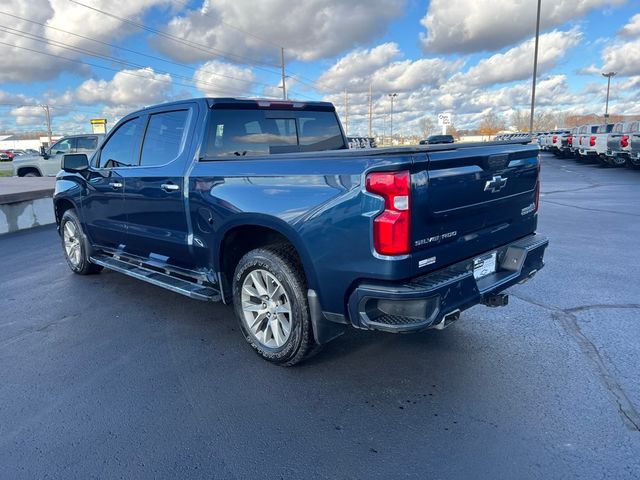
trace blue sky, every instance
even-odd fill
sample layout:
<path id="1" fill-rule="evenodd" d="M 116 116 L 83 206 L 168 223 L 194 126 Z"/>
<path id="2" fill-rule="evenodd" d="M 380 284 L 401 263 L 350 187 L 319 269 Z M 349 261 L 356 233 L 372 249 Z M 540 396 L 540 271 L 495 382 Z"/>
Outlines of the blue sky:
<path id="1" fill-rule="evenodd" d="M 55 132 L 66 133 L 89 130 L 89 118 L 107 117 L 111 126 L 123 114 L 145 105 L 194 96 L 279 96 L 279 46 L 284 46 L 287 63 L 287 84 L 292 98 L 332 100 L 345 120 L 345 89 L 349 98 L 349 133 L 366 134 L 369 84 L 373 86 L 374 130 L 380 133 L 386 126 L 389 109 L 388 93 L 399 93 L 394 108 L 394 123 L 402 134 L 419 133 L 422 118 L 434 120 L 437 112 L 450 111 L 458 128 L 474 127 L 487 112 L 499 113 L 508 124 L 515 110 L 526 110 L 530 91 L 536 1 L 530 0 L 434 0 L 430 2 L 413 0 L 302 0 L 294 3 L 284 0 L 7 0 L 0 5 L 0 46 L 4 65 L 0 74 L 0 130 L 24 131 L 43 127 L 42 102 L 52 106 Z M 538 104 L 541 111 L 575 113 L 602 113 L 606 83 L 599 73 L 607 69 L 619 72 L 613 82 L 611 112 L 640 115 L 640 2 L 627 0 L 543 0 Z"/>

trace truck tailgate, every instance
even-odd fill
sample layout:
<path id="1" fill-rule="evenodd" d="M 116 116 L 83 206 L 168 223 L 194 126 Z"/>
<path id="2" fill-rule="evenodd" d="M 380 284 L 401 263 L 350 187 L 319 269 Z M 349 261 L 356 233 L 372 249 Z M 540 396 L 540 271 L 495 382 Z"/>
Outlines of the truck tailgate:
<path id="1" fill-rule="evenodd" d="M 440 267 L 487 251 L 534 232 L 537 220 L 536 204 L 539 164 L 537 147 L 532 145 L 509 144 L 480 146 L 444 151 L 433 151 L 424 156 L 414 157 L 412 180 L 411 218 L 412 252 L 418 259 L 426 258 L 430 261 L 420 261 L 420 267 L 432 265 L 427 270 Z"/>

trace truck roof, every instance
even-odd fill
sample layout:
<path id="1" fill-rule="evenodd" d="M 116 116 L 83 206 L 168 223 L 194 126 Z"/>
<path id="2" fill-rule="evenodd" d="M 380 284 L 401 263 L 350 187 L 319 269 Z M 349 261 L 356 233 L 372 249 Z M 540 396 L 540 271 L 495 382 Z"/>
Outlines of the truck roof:
<path id="1" fill-rule="evenodd" d="M 336 111 L 334 106 L 331 102 L 315 101 L 283 100 L 264 98 L 247 99 L 231 98 L 207 98 L 206 100 L 211 108 L 221 107 L 226 108 L 232 107 L 241 109 L 246 108 L 286 109 L 301 110 L 319 110 Z"/>
<path id="2" fill-rule="evenodd" d="M 188 102 L 201 102 L 205 103 L 211 108 L 227 108 L 250 109 L 260 108 L 271 109 L 313 110 L 330 111 L 336 111 L 334 106 L 331 102 L 317 101 L 303 101 L 291 99 L 287 100 L 268 98 L 244 98 L 222 97 L 197 97 L 177 101 L 145 106 L 142 110 L 154 108 L 161 106 L 179 105 Z"/>

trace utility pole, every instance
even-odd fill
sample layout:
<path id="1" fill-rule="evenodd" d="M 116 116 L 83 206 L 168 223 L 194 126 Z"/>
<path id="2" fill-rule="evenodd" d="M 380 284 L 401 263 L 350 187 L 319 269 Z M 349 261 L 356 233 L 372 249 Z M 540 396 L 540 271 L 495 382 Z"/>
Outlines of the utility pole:
<path id="1" fill-rule="evenodd" d="M 347 136 L 349 131 L 348 127 L 349 115 L 349 101 L 348 92 L 345 88 L 345 132 Z"/>
<path id="2" fill-rule="evenodd" d="M 50 109 L 49 105 L 44 104 L 46 105 L 41 105 L 45 113 L 46 118 L 47 128 L 49 147 L 52 145 L 52 133 L 51 124 Z"/>
<path id="3" fill-rule="evenodd" d="M 390 116 L 390 130 L 391 144 L 393 144 L 393 111 L 394 99 L 399 95 L 396 93 L 391 93 L 387 95 L 389 96 L 391 101 Z"/>
<path id="4" fill-rule="evenodd" d="M 607 87 L 606 102 L 604 118 L 605 119 L 605 123 L 608 123 L 609 114 L 608 113 L 608 108 L 609 98 L 610 88 L 611 78 L 616 75 L 616 72 L 611 71 L 606 73 L 602 73 L 603 76 L 607 78 Z"/>
<path id="5" fill-rule="evenodd" d="M 372 137 L 372 120 L 373 110 L 372 89 L 372 83 L 370 83 L 369 86 L 369 116 L 368 135 L 371 139 Z"/>
<path id="6" fill-rule="evenodd" d="M 530 115 L 529 134 L 532 135 L 533 131 L 534 120 L 535 98 L 536 85 L 537 73 L 538 53 L 539 39 L 540 23 L 541 9 L 541 0 L 538 0 L 537 7 L 536 34 L 535 38 L 534 57 L 533 77 L 532 82 L 532 87 L 531 104 Z"/>
<path id="7" fill-rule="evenodd" d="M 284 51 L 284 47 L 281 47 L 281 68 L 282 80 L 283 100 L 287 100 L 286 82 L 285 63 Z"/>

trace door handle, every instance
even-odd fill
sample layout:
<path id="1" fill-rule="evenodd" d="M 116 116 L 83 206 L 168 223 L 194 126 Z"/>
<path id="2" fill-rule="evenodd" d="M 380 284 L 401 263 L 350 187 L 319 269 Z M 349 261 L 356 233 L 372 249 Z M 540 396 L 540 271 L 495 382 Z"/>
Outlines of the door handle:
<path id="1" fill-rule="evenodd" d="M 110 182 L 109 185 L 110 186 L 114 189 L 118 189 L 123 187 L 123 184 L 120 182 Z"/>
<path id="2" fill-rule="evenodd" d="M 172 183 L 166 183 L 161 185 L 161 188 L 168 193 L 178 191 L 180 188 L 180 186 Z"/>

